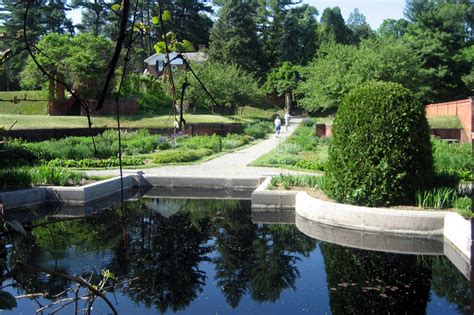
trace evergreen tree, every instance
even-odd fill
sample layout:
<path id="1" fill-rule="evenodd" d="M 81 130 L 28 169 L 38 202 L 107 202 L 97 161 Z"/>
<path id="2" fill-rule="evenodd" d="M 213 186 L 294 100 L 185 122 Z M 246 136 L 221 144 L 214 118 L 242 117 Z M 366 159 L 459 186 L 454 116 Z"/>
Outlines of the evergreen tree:
<path id="1" fill-rule="evenodd" d="M 262 50 L 257 37 L 256 14 L 256 7 L 249 2 L 240 0 L 228 0 L 219 11 L 219 17 L 210 35 L 211 42 L 209 50 L 209 58 L 213 61 L 232 63 L 253 74 L 261 74 L 263 70 Z"/>
<path id="2" fill-rule="evenodd" d="M 83 1 L 85 0 L 72 0 L 72 8 L 82 8 L 82 14 L 81 23 L 76 27 L 82 32 L 88 32 L 92 33 L 96 36 L 101 35 L 105 35 L 104 27 L 107 23 L 108 17 L 110 13 L 110 9 L 103 0 Z"/>
<path id="3" fill-rule="evenodd" d="M 468 97 L 469 91 L 462 79 L 465 74 L 465 64 L 459 59 L 454 58 L 463 48 L 470 45 L 471 37 L 470 22 L 468 15 L 474 5 L 464 1 L 438 1 L 408 0 L 405 15 L 412 22 L 405 37 L 423 61 L 422 71 L 425 77 L 425 83 L 429 86 L 423 99 L 424 103 L 444 101 Z"/>
<path id="4" fill-rule="evenodd" d="M 316 8 L 306 4 L 305 5 L 296 7 L 290 9 L 285 16 L 284 21 L 282 49 L 282 54 L 279 61 L 282 62 L 288 62 L 300 65 L 304 65 L 313 59 L 316 52 L 317 36 L 317 25 L 316 17 L 318 13 Z"/>
<path id="5" fill-rule="evenodd" d="M 347 26 L 343 18 L 339 7 L 332 8 L 326 8 L 323 13 L 321 19 L 321 26 L 318 33 L 318 43 L 321 44 L 329 42 L 332 42 L 344 44 L 351 44 L 353 41 L 353 33 L 351 29 Z"/>
<path id="6" fill-rule="evenodd" d="M 355 42 L 359 42 L 363 39 L 367 39 L 374 36 L 374 32 L 372 30 L 370 26 L 366 21 L 366 17 L 356 8 L 349 16 L 347 23 L 348 27 L 352 30 L 353 34 L 353 38 Z"/>
<path id="7" fill-rule="evenodd" d="M 45 29 L 49 32 L 61 33 L 65 33 L 74 34 L 74 28 L 71 20 L 66 17 L 66 11 L 69 11 L 70 9 L 64 1 L 58 0 L 51 0 L 43 7 L 44 13 L 45 25 Z"/>

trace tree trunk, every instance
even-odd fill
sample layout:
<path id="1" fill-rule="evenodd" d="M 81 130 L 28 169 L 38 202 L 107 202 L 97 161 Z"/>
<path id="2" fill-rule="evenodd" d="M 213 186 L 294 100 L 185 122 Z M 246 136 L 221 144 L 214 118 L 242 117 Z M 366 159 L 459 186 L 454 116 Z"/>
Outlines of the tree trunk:
<path id="1" fill-rule="evenodd" d="M 291 91 L 287 91 L 286 93 L 285 91 L 285 110 L 289 112 L 291 112 L 292 106 L 292 93 Z"/>

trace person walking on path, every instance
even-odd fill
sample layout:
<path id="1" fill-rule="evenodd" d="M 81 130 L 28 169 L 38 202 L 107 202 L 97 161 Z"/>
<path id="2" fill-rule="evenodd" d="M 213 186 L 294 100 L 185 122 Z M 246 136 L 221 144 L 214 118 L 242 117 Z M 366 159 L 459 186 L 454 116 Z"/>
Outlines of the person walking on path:
<path id="1" fill-rule="evenodd" d="M 285 126 L 287 132 L 288 130 L 288 129 L 290 122 L 290 117 L 291 117 L 290 113 L 288 109 L 286 109 L 285 112 L 284 116 L 285 122 Z"/>
<path id="2" fill-rule="evenodd" d="M 279 133 L 280 135 L 281 125 L 281 120 L 279 116 L 280 115 L 277 115 L 274 121 L 275 129 L 276 136 L 278 137 Z"/>

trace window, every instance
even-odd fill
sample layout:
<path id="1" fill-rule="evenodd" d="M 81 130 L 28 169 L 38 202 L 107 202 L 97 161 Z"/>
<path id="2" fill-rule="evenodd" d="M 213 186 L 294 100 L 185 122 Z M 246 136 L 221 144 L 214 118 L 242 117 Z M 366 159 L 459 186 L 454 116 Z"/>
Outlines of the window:
<path id="1" fill-rule="evenodd" d="M 156 69 L 158 72 L 162 71 L 164 64 L 163 60 L 157 60 L 156 63 Z"/>

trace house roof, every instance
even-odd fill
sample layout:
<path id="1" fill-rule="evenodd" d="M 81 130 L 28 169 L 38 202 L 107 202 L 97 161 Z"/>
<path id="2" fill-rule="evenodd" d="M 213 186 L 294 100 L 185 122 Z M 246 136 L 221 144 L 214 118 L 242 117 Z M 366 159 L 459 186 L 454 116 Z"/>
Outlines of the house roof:
<path id="1" fill-rule="evenodd" d="M 201 63 L 207 61 L 208 57 L 204 52 L 200 51 L 197 52 L 183 53 L 182 52 L 183 57 L 188 61 L 192 61 L 194 62 Z M 165 60 L 165 54 L 161 54 L 155 53 L 144 60 L 144 62 L 150 65 L 155 65 L 157 60 Z M 171 59 L 175 58 L 178 54 L 175 52 L 171 52 L 169 55 L 170 59 Z M 173 60 L 172 64 L 181 64 L 180 60 L 174 60 L 178 62 L 174 62 Z"/>

